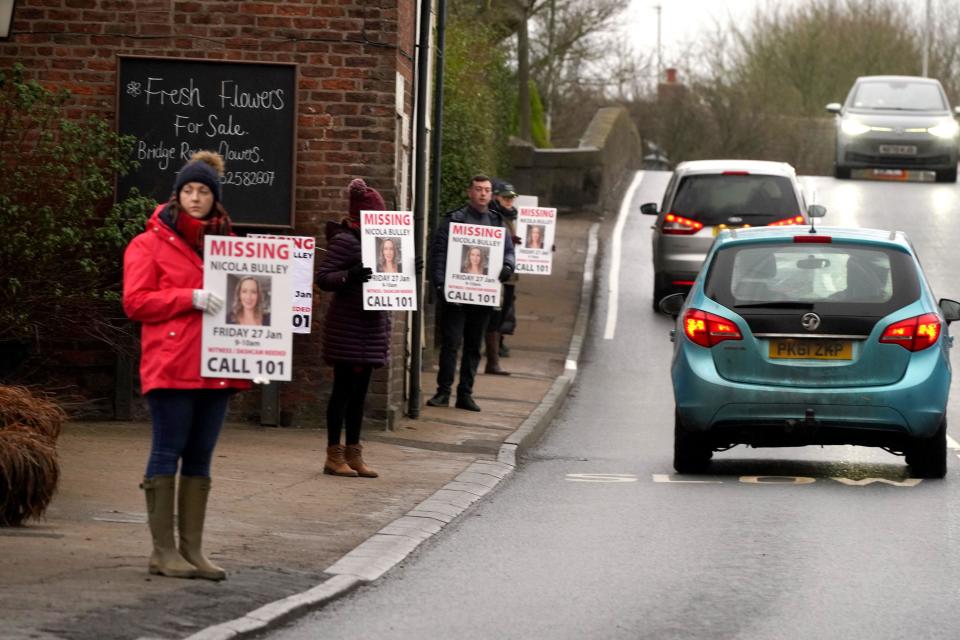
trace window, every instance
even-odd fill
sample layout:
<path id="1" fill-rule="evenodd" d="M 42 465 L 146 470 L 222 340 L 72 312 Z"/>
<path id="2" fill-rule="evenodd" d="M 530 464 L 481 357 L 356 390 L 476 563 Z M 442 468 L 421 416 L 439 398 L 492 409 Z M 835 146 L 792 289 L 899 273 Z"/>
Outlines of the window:
<path id="1" fill-rule="evenodd" d="M 858 84 L 854 89 L 855 93 L 851 104 L 852 108 L 863 109 L 922 111 L 946 111 L 948 107 L 940 87 L 935 84 L 898 81 L 886 82 L 871 81 Z"/>
<path id="2" fill-rule="evenodd" d="M 827 244 L 792 244 L 734 246 L 718 253 L 708 277 L 707 294 L 726 306 L 752 305 L 790 301 L 815 305 L 830 304 L 876 305 L 898 307 L 916 298 L 919 292 L 915 269 L 908 255 L 886 248 L 861 245 Z"/>
<path id="3" fill-rule="evenodd" d="M 781 176 L 751 174 L 747 175 L 735 175 L 708 174 L 686 176 L 680 183 L 675 197 L 669 211 L 678 215 L 699 221 L 706 225 L 729 223 L 731 217 L 741 218 L 736 224 L 759 226 L 800 214 L 799 204 L 792 183 L 788 178 Z"/>

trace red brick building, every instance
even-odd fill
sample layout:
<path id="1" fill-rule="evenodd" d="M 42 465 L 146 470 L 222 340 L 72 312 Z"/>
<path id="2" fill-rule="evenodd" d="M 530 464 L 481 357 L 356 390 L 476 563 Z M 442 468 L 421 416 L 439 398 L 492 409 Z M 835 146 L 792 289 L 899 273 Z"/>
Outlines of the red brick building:
<path id="1" fill-rule="evenodd" d="M 291 233 L 315 236 L 324 247 L 324 223 L 346 215 L 345 187 L 353 176 L 362 176 L 382 193 L 389 209 L 412 209 L 412 159 L 417 0 L 16 0 L 10 36 L 0 42 L 0 68 L 22 62 L 29 76 L 52 88 L 66 88 L 74 95 L 68 111 L 72 118 L 92 114 L 117 122 L 118 70 L 124 56 L 295 65 L 297 96 L 293 147 Z M 294 336 L 294 381 L 282 385 L 280 406 L 297 426 L 321 425 L 332 372 L 322 363 L 319 342 L 326 296 L 315 299 L 312 334 Z M 394 315 L 393 365 L 376 373 L 368 401 L 368 418 L 385 427 L 403 407 L 409 314 Z M 240 418 L 258 419 L 261 400 L 252 392 L 233 410 Z M 98 380 L 115 379 L 101 369 L 89 372 Z M 89 392 L 113 398 L 114 388 L 99 388 Z"/>

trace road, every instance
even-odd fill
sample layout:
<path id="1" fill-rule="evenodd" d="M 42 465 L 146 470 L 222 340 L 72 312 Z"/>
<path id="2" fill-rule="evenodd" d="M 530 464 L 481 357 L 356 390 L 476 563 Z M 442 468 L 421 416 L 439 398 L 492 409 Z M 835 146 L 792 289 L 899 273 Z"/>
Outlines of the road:
<path id="1" fill-rule="evenodd" d="M 650 218 L 638 215 L 639 203 L 659 200 L 669 174 L 648 171 L 637 189 L 625 227 L 617 326 L 613 339 L 603 339 L 608 301 L 605 276 L 600 284 L 589 339 L 574 391 L 559 419 L 506 485 L 381 580 L 269 636 L 277 640 L 316 638 L 477 638 L 824 639 L 957 638 L 960 616 L 956 605 L 960 581 L 960 506 L 960 463 L 952 450 L 946 481 L 911 480 L 902 459 L 879 450 L 851 447 L 752 450 L 741 447 L 716 455 L 707 476 L 672 475 L 673 400 L 668 375 L 671 319 L 651 311 Z M 905 229 L 915 243 L 937 295 L 960 300 L 960 188 L 954 185 L 849 181 L 807 177 L 802 180 L 808 199 L 829 208 L 825 224 Z M 949 414 L 957 417 L 960 395 L 954 387 Z M 607 247 L 613 221 L 607 221 Z"/>

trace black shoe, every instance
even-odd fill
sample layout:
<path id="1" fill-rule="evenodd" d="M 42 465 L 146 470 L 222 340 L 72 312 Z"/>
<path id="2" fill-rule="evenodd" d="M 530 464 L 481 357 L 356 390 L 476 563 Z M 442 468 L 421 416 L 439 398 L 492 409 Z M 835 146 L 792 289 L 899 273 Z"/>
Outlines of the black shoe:
<path id="1" fill-rule="evenodd" d="M 457 397 L 456 408 L 472 411 L 480 412 L 481 408 L 475 403 L 471 395 L 462 395 Z"/>
<path id="2" fill-rule="evenodd" d="M 510 349 L 503 343 L 501 343 L 499 349 L 499 356 L 505 358 L 510 356 Z"/>
<path id="3" fill-rule="evenodd" d="M 450 394 L 438 392 L 431 398 L 425 403 L 429 406 L 436 407 L 449 407 Z"/>

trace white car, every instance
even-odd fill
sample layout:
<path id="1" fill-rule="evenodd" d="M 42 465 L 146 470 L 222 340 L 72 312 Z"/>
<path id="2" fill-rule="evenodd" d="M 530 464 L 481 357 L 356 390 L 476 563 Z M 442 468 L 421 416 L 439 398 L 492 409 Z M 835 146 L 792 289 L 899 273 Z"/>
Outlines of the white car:
<path id="1" fill-rule="evenodd" d="M 676 167 L 666 188 L 660 208 L 654 203 L 643 204 L 640 209 L 643 214 L 658 216 L 653 227 L 652 253 L 654 269 L 653 306 L 657 310 L 660 299 L 672 293 L 685 292 L 691 286 L 716 235 L 723 229 L 776 225 L 807 225 L 807 209 L 794 168 L 787 163 L 749 160 L 703 160 L 684 162 Z"/>
<path id="2" fill-rule="evenodd" d="M 857 79 L 843 105 L 834 102 L 825 106 L 827 111 L 836 114 L 836 149 L 834 172 L 837 179 L 850 178 L 852 169 L 925 170 L 935 172 L 937 182 L 956 182 L 960 129 L 942 86 L 936 79 L 908 76 L 865 76 Z"/>

